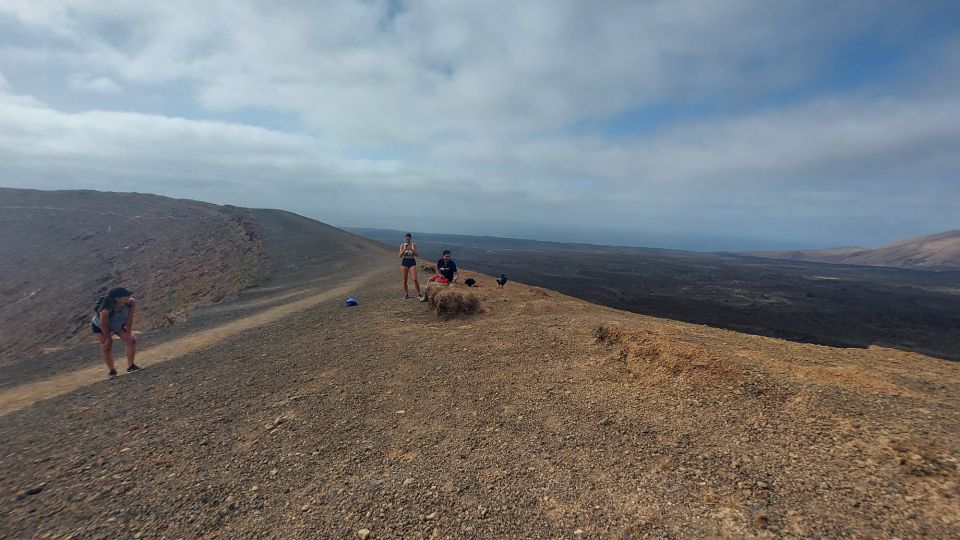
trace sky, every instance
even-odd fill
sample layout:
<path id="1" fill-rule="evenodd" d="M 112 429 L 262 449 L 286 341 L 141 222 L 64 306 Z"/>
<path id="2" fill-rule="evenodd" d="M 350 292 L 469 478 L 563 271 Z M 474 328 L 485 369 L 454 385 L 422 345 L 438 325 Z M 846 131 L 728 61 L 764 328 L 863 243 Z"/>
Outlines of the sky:
<path id="1" fill-rule="evenodd" d="M 0 3 L 0 187 L 146 192 L 240 206 L 282 208 L 339 226 L 710 250 L 881 245 L 898 239 L 960 228 L 960 4 L 953 1 L 769 1 L 765 0 L 573 1 L 209 1 L 5 0 Z"/>

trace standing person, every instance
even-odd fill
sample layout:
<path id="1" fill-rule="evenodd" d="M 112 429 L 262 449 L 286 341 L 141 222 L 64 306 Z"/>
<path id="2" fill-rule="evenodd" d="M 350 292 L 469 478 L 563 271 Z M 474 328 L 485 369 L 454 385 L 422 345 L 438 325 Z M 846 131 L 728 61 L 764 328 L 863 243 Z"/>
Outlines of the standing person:
<path id="1" fill-rule="evenodd" d="M 451 252 L 448 250 L 443 250 L 441 259 L 438 260 L 437 265 L 437 272 L 451 283 L 457 282 L 458 277 L 457 264 L 452 258 Z"/>
<path id="2" fill-rule="evenodd" d="M 92 330 L 97 336 L 100 346 L 102 357 L 109 370 L 108 378 L 113 380 L 117 375 L 112 354 L 113 334 L 117 335 L 126 344 L 127 373 L 141 369 L 134 362 L 136 351 L 136 339 L 133 331 L 136 308 L 136 301 L 132 296 L 133 292 L 121 287 L 110 290 L 107 295 L 99 300 L 95 309 L 95 314 L 92 324 Z"/>
<path id="3" fill-rule="evenodd" d="M 411 234 L 407 233 L 404 238 L 404 243 L 400 246 L 399 255 L 401 259 L 401 271 L 405 298 L 410 298 L 408 290 L 408 274 L 412 273 L 413 281 L 415 286 L 418 300 L 422 298 L 419 283 L 417 277 L 416 258 L 419 254 L 415 243 L 413 243 Z"/>

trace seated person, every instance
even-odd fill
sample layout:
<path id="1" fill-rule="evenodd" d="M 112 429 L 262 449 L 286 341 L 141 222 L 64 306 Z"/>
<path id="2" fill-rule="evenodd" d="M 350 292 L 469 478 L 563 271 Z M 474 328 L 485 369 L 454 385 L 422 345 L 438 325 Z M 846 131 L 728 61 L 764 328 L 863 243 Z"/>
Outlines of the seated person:
<path id="1" fill-rule="evenodd" d="M 438 260 L 437 265 L 437 271 L 438 273 L 429 278 L 428 282 L 447 283 L 452 283 L 456 282 L 458 278 L 458 274 L 456 262 L 452 260 L 451 253 L 449 250 L 444 250 L 441 259 Z"/>

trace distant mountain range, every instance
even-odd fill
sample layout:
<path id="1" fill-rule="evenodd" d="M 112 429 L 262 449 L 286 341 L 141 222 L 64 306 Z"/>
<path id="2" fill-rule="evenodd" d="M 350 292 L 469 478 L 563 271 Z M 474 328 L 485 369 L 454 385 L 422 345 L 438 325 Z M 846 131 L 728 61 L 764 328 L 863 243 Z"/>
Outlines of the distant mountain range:
<path id="1" fill-rule="evenodd" d="M 879 248 L 842 247 L 830 249 L 751 252 L 745 253 L 747 255 L 770 258 L 830 263 L 893 267 L 927 270 L 960 270 L 960 229 L 942 233 L 899 241 Z"/>

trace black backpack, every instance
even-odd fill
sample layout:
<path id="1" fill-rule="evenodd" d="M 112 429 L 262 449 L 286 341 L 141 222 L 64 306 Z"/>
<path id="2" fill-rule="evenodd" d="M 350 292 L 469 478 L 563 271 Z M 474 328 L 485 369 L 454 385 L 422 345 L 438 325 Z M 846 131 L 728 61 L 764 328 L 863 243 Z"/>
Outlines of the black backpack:
<path id="1" fill-rule="evenodd" d="M 100 296 L 94 305 L 93 310 L 95 315 L 99 314 L 102 309 L 112 309 L 110 298 L 106 296 Z"/>

